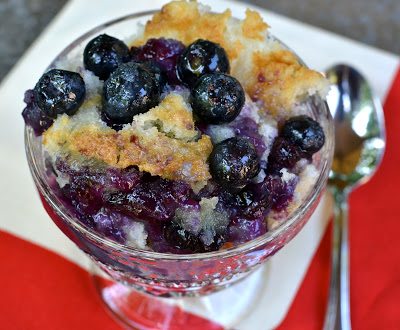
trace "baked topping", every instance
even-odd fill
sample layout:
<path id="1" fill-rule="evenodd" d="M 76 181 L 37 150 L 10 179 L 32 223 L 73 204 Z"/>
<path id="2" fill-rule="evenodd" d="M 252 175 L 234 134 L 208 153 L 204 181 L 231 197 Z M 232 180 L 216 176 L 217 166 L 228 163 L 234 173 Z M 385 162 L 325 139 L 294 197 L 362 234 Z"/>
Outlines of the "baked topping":
<path id="1" fill-rule="evenodd" d="M 145 44 L 138 47 L 132 47 L 131 50 L 132 60 L 142 62 L 149 62 L 157 64 L 165 75 L 169 84 L 174 85 L 180 83 L 180 81 L 177 76 L 176 64 L 179 56 L 186 49 L 183 43 L 175 39 L 157 38 L 153 38 L 148 40 L 147 40 Z"/>
<path id="2" fill-rule="evenodd" d="M 230 74 L 238 79 L 252 99 L 262 101 L 267 109 L 277 115 L 287 116 L 291 114 L 294 105 L 303 101 L 310 95 L 318 93 L 324 98 L 328 90 L 328 83 L 320 73 L 309 69 L 299 63 L 298 58 L 278 42 L 268 38 L 268 25 L 264 23 L 259 13 L 247 9 L 245 19 L 241 21 L 232 17 L 230 10 L 220 13 L 212 13 L 195 2 L 175 1 L 168 4 L 148 22 L 145 27 L 144 36 L 134 42 L 140 44 L 150 38 L 164 37 L 177 39 L 188 45 L 199 39 L 208 40 L 220 45 L 227 52 L 230 63 Z"/>
<path id="3" fill-rule="evenodd" d="M 328 82 L 324 79 L 320 73 L 309 69 L 299 63 L 298 58 L 291 52 L 287 50 L 274 50 L 270 52 L 262 51 L 255 51 L 246 65 L 235 66 L 232 71 L 233 75 L 238 75 L 240 81 L 245 89 L 254 100 L 262 101 L 272 114 L 285 117 L 290 116 L 294 105 L 300 103 L 308 97 L 318 93 L 323 97 L 325 97 L 329 88 Z"/>
<path id="4" fill-rule="evenodd" d="M 159 175 L 166 179 L 179 180 L 184 180 L 190 183 L 203 182 L 210 178 L 207 159 L 212 149 L 211 139 L 206 134 L 200 137 L 194 125 L 193 118 L 189 106 L 184 101 L 182 95 L 171 93 L 158 106 L 143 114 L 135 116 L 131 125 L 127 125 L 124 129 L 118 132 L 110 128 L 96 125 L 96 119 L 92 122 L 82 121 L 80 117 L 73 117 L 63 116 L 49 129 L 43 135 L 43 143 L 50 152 L 71 156 L 77 159 L 81 156 L 103 162 L 111 166 L 122 168 L 133 166 L 138 166 L 141 171 L 146 171 L 153 175 Z"/>
<path id="5" fill-rule="evenodd" d="M 230 61 L 235 60 L 241 51 L 252 42 L 256 42 L 260 45 L 264 45 L 267 35 L 268 25 L 262 19 L 259 13 L 251 10 L 247 10 L 245 19 L 241 21 L 233 17 L 229 8 L 222 13 L 211 13 L 209 8 L 198 3 L 190 1 L 173 1 L 163 6 L 161 11 L 155 14 L 147 23 L 142 37 L 135 41 L 135 45 L 143 44 L 147 40 L 151 38 L 161 38 L 159 37 L 178 39 L 186 45 L 188 45 L 199 39 L 208 40 L 220 45 L 227 53 Z"/>

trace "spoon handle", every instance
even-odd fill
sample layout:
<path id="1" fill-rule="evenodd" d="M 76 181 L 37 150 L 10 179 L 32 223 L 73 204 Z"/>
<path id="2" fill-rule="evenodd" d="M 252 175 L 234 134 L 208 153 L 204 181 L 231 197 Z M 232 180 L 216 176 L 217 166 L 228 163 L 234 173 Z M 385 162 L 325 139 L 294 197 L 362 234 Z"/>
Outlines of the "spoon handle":
<path id="1" fill-rule="evenodd" d="M 331 275 L 327 310 L 324 323 L 324 330 L 351 330 L 350 313 L 349 288 L 349 259 L 348 236 L 348 193 L 333 187 L 333 193 L 335 201 L 334 217 L 333 222 L 332 263 Z"/>

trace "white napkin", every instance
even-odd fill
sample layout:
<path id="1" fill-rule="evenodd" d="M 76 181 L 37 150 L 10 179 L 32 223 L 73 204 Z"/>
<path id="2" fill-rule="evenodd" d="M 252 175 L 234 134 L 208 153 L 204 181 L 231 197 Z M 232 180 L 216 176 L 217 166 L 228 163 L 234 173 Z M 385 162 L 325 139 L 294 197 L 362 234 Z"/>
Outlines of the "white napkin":
<path id="1" fill-rule="evenodd" d="M 130 13 L 160 8 L 166 1 L 97 0 L 96 2 L 81 0 L 71 0 L 41 35 L 4 80 L 0 88 L 0 228 L 47 248 L 88 269 L 88 260 L 54 225 L 43 209 L 33 184 L 28 168 L 24 152 L 23 135 L 24 124 L 20 114 L 24 106 L 22 101 L 24 91 L 32 87 L 50 62 L 68 43 L 95 26 L 112 19 Z M 202 301 L 191 301 L 186 309 L 215 321 L 229 328 L 233 321 L 239 322 L 235 329 L 245 330 L 259 328 L 270 329 L 276 327 L 283 319 L 294 297 L 323 234 L 331 212 L 331 202 L 329 198 L 324 198 L 314 215 L 298 236 L 282 250 L 264 267 L 236 286 Z M 356 66 L 366 75 L 378 96 L 384 99 L 399 63 L 398 57 L 266 11 L 258 8 L 272 28 L 272 33 L 292 48 L 310 67 L 320 70 L 339 62 L 345 62 Z M 209 4 L 215 12 L 230 7 L 234 16 L 243 17 L 247 5 L 236 2 L 203 0 L 202 3 Z M 222 299 L 222 295 L 229 296 L 228 301 L 240 301 L 240 305 L 233 306 L 227 314 L 225 306 L 221 303 L 221 309 L 209 310 L 207 299 L 217 302 Z M 237 320 L 232 320 L 232 315 L 243 306 L 246 314 L 236 314 Z"/>

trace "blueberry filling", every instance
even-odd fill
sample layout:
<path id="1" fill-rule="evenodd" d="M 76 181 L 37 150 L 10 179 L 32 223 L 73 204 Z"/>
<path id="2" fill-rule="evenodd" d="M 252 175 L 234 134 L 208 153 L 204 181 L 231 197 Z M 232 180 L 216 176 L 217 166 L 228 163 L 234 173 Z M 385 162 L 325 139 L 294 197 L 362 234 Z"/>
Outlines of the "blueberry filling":
<path id="1" fill-rule="evenodd" d="M 292 169 L 301 158 L 306 156 L 299 147 L 298 147 L 282 137 L 277 137 L 274 142 L 268 159 L 268 170 L 272 173 L 279 173 L 280 170 L 284 168 Z"/>
<path id="2" fill-rule="evenodd" d="M 149 39 L 143 46 L 139 47 L 131 47 L 131 56 L 134 61 L 144 62 L 148 61 L 156 63 L 165 75 L 169 84 L 174 85 L 179 83 L 176 72 L 176 67 L 178 58 L 182 53 L 185 49 L 185 47 L 180 41 L 172 39 L 158 38 L 160 39 Z"/>

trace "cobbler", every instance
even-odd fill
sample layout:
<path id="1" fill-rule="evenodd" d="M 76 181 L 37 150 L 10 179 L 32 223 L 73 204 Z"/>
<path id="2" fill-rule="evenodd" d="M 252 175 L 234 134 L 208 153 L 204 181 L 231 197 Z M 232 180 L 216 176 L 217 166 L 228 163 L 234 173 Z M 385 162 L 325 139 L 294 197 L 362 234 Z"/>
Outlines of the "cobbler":
<path id="1" fill-rule="evenodd" d="M 260 236 L 280 225 L 299 206 L 319 175 L 312 162 L 324 144 L 324 131 L 303 105 L 313 95 L 325 96 L 329 86 L 322 75 L 302 65 L 294 54 L 270 35 L 268 26 L 257 12 L 248 10 L 243 21 L 232 17 L 231 12 L 215 13 L 197 2 L 175 1 L 166 5 L 143 26 L 140 33 L 129 40 L 119 40 L 117 36 L 99 35 L 89 42 L 80 56 L 60 61 L 40 78 L 35 87 L 25 93 L 26 107 L 23 112 L 24 120 L 42 140 L 49 168 L 56 178 L 53 189 L 75 217 L 96 232 L 122 244 L 141 249 L 172 253 L 202 253 L 232 247 Z"/>

